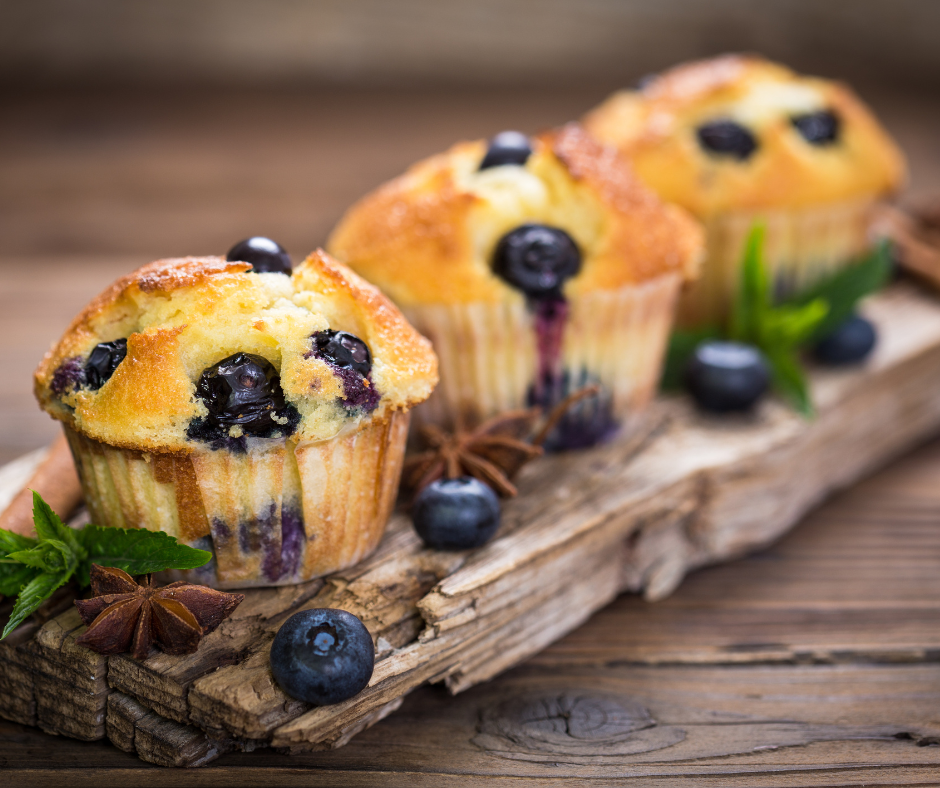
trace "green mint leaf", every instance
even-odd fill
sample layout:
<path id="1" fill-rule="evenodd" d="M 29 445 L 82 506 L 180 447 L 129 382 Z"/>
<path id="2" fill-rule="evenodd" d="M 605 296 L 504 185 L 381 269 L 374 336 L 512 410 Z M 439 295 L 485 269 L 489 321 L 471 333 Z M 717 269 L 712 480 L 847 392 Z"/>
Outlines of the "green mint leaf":
<path id="1" fill-rule="evenodd" d="M 56 560 L 50 561 L 49 551 L 43 544 L 34 548 L 27 550 L 19 551 L 8 554 L 8 559 L 15 561 L 23 565 L 45 571 L 64 568 L 61 566 L 56 566 Z M 60 557 L 57 553 L 55 557 Z M 56 552 L 53 547 L 54 554 Z"/>
<path id="2" fill-rule="evenodd" d="M 0 529 L 0 559 L 6 558 L 10 553 L 23 550 L 27 550 L 38 545 L 38 540 L 15 533 L 4 529 Z"/>
<path id="3" fill-rule="evenodd" d="M 747 237 L 741 267 L 741 276 L 737 295 L 732 305 L 729 329 L 729 340 L 754 343 L 760 332 L 762 314 L 771 307 L 772 297 L 769 276 L 767 272 L 763 254 L 765 231 L 763 224 L 755 222 Z"/>
<path id="4" fill-rule="evenodd" d="M 40 541 L 54 539 L 65 543 L 71 551 L 75 553 L 78 559 L 84 558 L 84 551 L 74 530 L 68 527 L 43 499 L 37 492 L 33 491 L 33 512 L 35 528 Z"/>
<path id="5" fill-rule="evenodd" d="M 55 590 L 68 581 L 70 575 L 66 573 L 55 574 L 47 573 L 42 573 L 32 579 L 22 588 L 13 609 L 9 620 L 0 636 L 0 640 L 6 638 L 23 620 L 34 612 Z"/>
<path id="6" fill-rule="evenodd" d="M 721 332 L 716 326 L 694 330 L 675 329 L 670 336 L 660 386 L 662 391 L 680 391 L 683 386 L 683 379 L 688 361 L 700 343 L 707 340 L 720 338 Z"/>
<path id="7" fill-rule="evenodd" d="M 818 327 L 827 317 L 829 310 L 828 304 L 822 299 L 816 299 L 803 306 L 783 305 L 766 311 L 762 319 L 761 344 L 771 350 L 796 348 L 806 343 L 814 334 Z"/>
<path id="8" fill-rule="evenodd" d="M 0 595 L 5 597 L 14 596 L 19 593 L 20 589 L 40 573 L 37 569 L 22 564 L 12 563 L 0 563 Z"/>
<path id="9" fill-rule="evenodd" d="M 96 563 L 103 566 L 117 567 L 133 575 L 143 574 L 170 569 L 193 569 L 204 565 L 213 557 L 211 552 L 200 550 L 181 544 L 173 537 L 162 532 L 143 529 L 123 529 L 90 525 L 81 530 L 81 537 L 88 554 L 87 563 Z"/>
<path id="10" fill-rule="evenodd" d="M 890 248 L 888 242 L 882 241 L 872 252 L 857 262 L 840 270 L 800 294 L 795 302 L 805 304 L 820 298 L 830 306 L 827 316 L 816 328 L 809 341 L 817 341 L 833 331 L 853 313 L 859 301 L 880 289 L 889 281 L 891 270 Z"/>
<path id="11" fill-rule="evenodd" d="M 794 351 L 778 350 L 766 355 L 771 368 L 774 387 L 800 414 L 806 417 L 811 417 L 815 414 L 805 374 Z"/>
<path id="12" fill-rule="evenodd" d="M 75 552 L 62 541 L 55 539 L 43 540 L 37 547 L 9 554 L 9 559 L 40 570 L 53 573 L 67 572 L 71 575 L 78 563 L 78 558 Z"/>

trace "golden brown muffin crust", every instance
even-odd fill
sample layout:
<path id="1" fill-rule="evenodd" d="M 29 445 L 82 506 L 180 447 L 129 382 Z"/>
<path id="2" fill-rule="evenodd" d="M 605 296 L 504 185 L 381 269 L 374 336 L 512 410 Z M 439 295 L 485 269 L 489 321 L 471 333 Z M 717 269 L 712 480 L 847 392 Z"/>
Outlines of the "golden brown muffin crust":
<path id="1" fill-rule="evenodd" d="M 680 65 L 655 78 L 638 91 L 617 92 L 583 118 L 586 127 L 602 140 L 616 146 L 634 167 L 638 175 L 664 199 L 679 204 L 703 219 L 730 210 L 789 209 L 890 194 L 899 188 L 905 176 L 904 156 L 868 108 L 842 83 L 801 76 L 784 67 L 754 55 L 726 55 L 717 58 Z M 695 136 L 700 123 L 727 118 L 746 126 L 758 141 L 758 150 L 743 162 L 703 151 Z M 835 144 L 817 146 L 803 140 L 791 122 L 796 115 L 823 110 L 833 111 L 840 119 L 840 136 Z"/>
<path id="2" fill-rule="evenodd" d="M 699 260 L 702 241 L 700 228 L 681 211 L 664 205 L 632 175 L 614 149 L 603 146 L 574 123 L 561 129 L 532 138 L 533 152 L 525 165 L 477 171 L 487 146 L 485 141 L 459 143 L 446 152 L 425 160 L 365 197 L 348 210 L 329 238 L 329 250 L 404 306 L 421 303 L 497 302 L 523 297 L 492 272 L 490 259 L 497 240 L 506 232 L 528 221 L 561 227 L 575 239 L 582 251 L 582 271 L 565 286 L 565 292 L 580 292 L 600 288 L 614 288 L 669 273 L 692 276 Z"/>
<path id="3" fill-rule="evenodd" d="M 43 408 L 84 435 L 109 444 L 135 450 L 190 452 L 199 447 L 185 437 L 192 418 L 205 415 L 205 406 L 195 395 L 195 386 L 203 370 L 236 351 L 262 355 L 278 369 L 285 398 L 302 415 L 294 440 L 325 440 L 344 430 L 355 429 L 426 399 L 437 380 L 436 358 L 429 345 L 376 288 L 319 250 L 294 269 L 293 275 L 250 273 L 250 264 L 214 258 L 187 258 L 156 261 L 115 282 L 77 316 L 58 343 L 46 355 L 35 374 L 35 393 Z M 328 364 L 311 353 L 311 334 L 328 328 L 353 332 L 368 344 L 372 355 L 372 383 L 382 396 L 373 413 L 354 412 L 342 406 L 343 384 Z M 127 338 L 127 354 L 108 381 L 96 391 L 81 386 L 58 393 L 51 390 L 56 373 L 66 361 L 82 365 L 97 343 Z"/>

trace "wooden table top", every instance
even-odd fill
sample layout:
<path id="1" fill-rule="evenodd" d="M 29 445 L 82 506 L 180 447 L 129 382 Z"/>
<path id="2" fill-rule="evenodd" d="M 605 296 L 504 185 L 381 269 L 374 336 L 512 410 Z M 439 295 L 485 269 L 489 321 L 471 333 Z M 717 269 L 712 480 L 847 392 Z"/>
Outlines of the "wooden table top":
<path id="1" fill-rule="evenodd" d="M 776 546 L 746 559 L 694 573 L 670 599 L 653 604 L 625 595 L 557 644 L 502 677 L 452 698 L 440 687 L 421 688 L 400 709 L 340 750 L 289 757 L 268 751 L 224 756 L 206 769 L 183 772 L 149 766 L 103 742 L 82 743 L 0 721 L 0 765 L 12 784 L 243 785 L 445 785 L 642 784 L 787 785 L 940 785 L 940 445 L 932 443 L 821 508 Z M 307 96 L 85 96 L 19 97 L 8 102 L 0 130 L 0 228 L 5 243 L 0 260 L 0 321 L 5 375 L 0 377 L 0 461 L 49 441 L 55 428 L 31 401 L 29 375 L 40 355 L 82 304 L 122 271 L 159 256 L 223 251 L 243 236 L 260 233 L 276 236 L 298 257 L 321 241 L 345 205 L 379 181 L 457 138 L 491 133 L 504 126 L 531 130 L 571 118 L 602 96 L 588 92 L 529 92 L 522 94 L 319 94 Z M 875 102 L 911 155 L 915 194 L 940 191 L 940 109 L 916 97 L 882 96 Z"/>

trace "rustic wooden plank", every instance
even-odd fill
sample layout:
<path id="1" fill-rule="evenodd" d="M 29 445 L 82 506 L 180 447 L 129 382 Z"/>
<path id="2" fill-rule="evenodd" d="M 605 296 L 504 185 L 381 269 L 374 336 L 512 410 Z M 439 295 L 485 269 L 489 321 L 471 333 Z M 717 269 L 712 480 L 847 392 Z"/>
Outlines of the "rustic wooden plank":
<path id="1" fill-rule="evenodd" d="M 704 786 L 930 784 L 938 768 L 939 747 L 927 745 L 936 732 L 936 706 L 940 685 L 940 665 L 648 666 L 617 662 L 617 653 L 631 637 L 610 644 L 609 635 L 634 629 L 630 618 L 604 618 L 630 598 L 624 598 L 564 640 L 526 666 L 453 699 L 427 688 L 415 691 L 397 714 L 340 750 L 286 758 L 267 752 L 225 757 L 209 772 L 173 773 L 177 785 L 332 785 L 453 785 L 586 784 L 687 785 L 691 778 Z M 828 505 L 775 547 L 751 558 L 692 575 L 675 596 L 654 605 L 634 600 L 653 613 L 683 603 L 687 624 L 720 635 L 723 623 L 714 616 L 728 606 L 757 606 L 769 612 L 818 597 L 820 604 L 890 605 L 916 608 L 937 603 L 935 585 L 920 585 L 937 565 L 940 529 L 926 527 L 940 511 L 940 496 L 934 481 L 940 462 L 940 444 L 934 444 Z M 634 755 L 610 755 L 611 741 L 595 734 L 560 743 L 570 748 L 546 765 L 528 730 L 515 731 L 523 746 L 511 751 L 500 740 L 494 753 L 475 744 L 483 718 L 505 725 L 494 711 L 512 698 L 536 697 L 550 702 L 574 693 L 617 698 L 629 709 L 640 702 L 662 726 L 687 726 L 684 742 L 651 752 L 656 761 L 634 764 Z M 71 782 L 107 762 L 107 778 L 138 782 L 121 762 L 96 755 L 81 771 L 73 768 L 82 750 L 63 753 Z M 601 663 L 590 665 L 563 646 L 580 638 L 598 643 Z M 19 746 L 12 761 L 1 748 L 0 757 L 16 779 L 33 779 L 18 764 L 34 765 Z M 606 749 L 610 763 L 593 763 L 597 755 L 571 752 L 571 746 Z M 670 622 L 659 619 L 670 640 L 684 636 Z M 692 759 L 683 748 L 705 748 L 706 757 Z M 833 575 L 827 570 L 842 564 L 846 571 Z M 728 755 L 729 741 L 743 752 Z M 869 576 L 878 566 L 883 553 L 884 569 Z"/>
<path id="2" fill-rule="evenodd" d="M 613 662 L 650 664 L 843 661 L 847 660 L 916 661 L 940 659 L 940 501 L 936 481 L 940 459 L 940 444 L 933 443 L 811 514 L 790 536 L 754 557 L 691 575 L 674 595 L 652 606 L 633 596 L 622 596 L 578 631 L 530 659 L 530 664 L 542 666 L 603 664 Z"/>
<path id="3" fill-rule="evenodd" d="M 803 420 L 779 403 L 768 402 L 751 418 L 715 420 L 699 416 L 682 400 L 662 405 L 639 436 L 585 452 L 547 457 L 528 467 L 520 479 L 520 497 L 505 504 L 505 523 L 496 540 L 477 552 L 443 553 L 423 548 L 403 515 L 396 516 L 378 552 L 363 564 L 320 581 L 288 589 L 251 591 L 236 615 L 209 637 L 195 656 L 173 657 L 157 653 L 140 663 L 124 655 L 105 660 L 73 645 L 81 624 L 73 610 L 45 624 L 21 649 L 30 658 L 37 723 L 57 732 L 94 738 L 104 735 L 108 683 L 150 710 L 134 722 L 135 752 L 161 763 L 202 763 L 222 750 L 205 742 L 236 738 L 243 748 L 267 742 L 294 750 L 338 745 L 383 716 L 423 681 L 443 681 L 457 693 L 525 659 L 576 626 L 624 589 L 641 590 L 652 600 L 671 594 L 689 568 L 739 555 L 776 538 L 822 498 L 940 428 L 940 308 L 911 285 L 897 285 L 868 306 L 883 335 L 875 356 L 863 369 L 813 372 L 813 388 L 819 412 L 814 421 Z M 271 679 L 267 651 L 286 614 L 309 607 L 340 607 L 358 615 L 372 632 L 380 659 L 370 687 L 353 700 L 316 710 L 287 697 Z M 728 639 L 708 652 L 683 653 L 684 644 L 645 659 L 724 661 L 839 659 L 840 651 L 873 659 L 922 659 L 933 641 L 917 637 L 918 628 L 936 621 L 935 609 L 897 610 L 885 605 L 880 619 L 892 636 L 889 646 L 873 650 L 863 635 L 872 614 L 858 616 L 853 640 L 851 612 L 787 610 L 792 630 L 821 635 L 840 620 L 845 638 L 832 641 L 826 654 L 794 639 L 786 648 L 766 642 L 742 642 L 729 622 Z M 737 611 L 739 630 L 768 619 L 759 612 Z M 118 741 L 126 746 L 129 734 L 115 726 Z"/>

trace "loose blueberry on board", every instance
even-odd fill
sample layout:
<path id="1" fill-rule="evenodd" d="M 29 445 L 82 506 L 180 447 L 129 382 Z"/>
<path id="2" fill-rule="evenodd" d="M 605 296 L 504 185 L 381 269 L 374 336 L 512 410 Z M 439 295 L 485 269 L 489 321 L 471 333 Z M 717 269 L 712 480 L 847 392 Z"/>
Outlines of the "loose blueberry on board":
<path id="1" fill-rule="evenodd" d="M 270 662 L 273 675 L 279 686 L 292 698 L 316 705 L 331 705 L 352 698 L 367 686 L 374 670 L 374 646 L 368 630 L 356 616 L 340 609 L 312 609 L 297 613 L 287 619 L 275 636 L 270 651 Z"/>
<path id="2" fill-rule="evenodd" d="M 316 355 L 334 366 L 342 368 L 353 369 L 365 376 L 369 375 L 372 364 L 371 353 L 366 343 L 354 335 L 348 332 L 327 329 L 312 335 L 316 349 Z"/>
<path id="3" fill-rule="evenodd" d="M 229 250 L 226 257 L 227 261 L 238 261 L 251 263 L 253 273 L 281 273 L 289 275 L 292 273 L 292 263 L 289 255 L 284 248 L 274 241 L 266 237 L 256 236 L 244 240 L 238 243 Z"/>
<path id="4" fill-rule="evenodd" d="M 821 363 L 831 365 L 842 365 L 856 363 L 865 359 L 872 352 L 877 340 L 877 334 L 874 325 L 866 319 L 858 315 L 853 315 L 813 347 L 813 357 Z"/>
<path id="5" fill-rule="evenodd" d="M 412 514 L 415 529 L 427 546 L 442 550 L 463 550 L 482 546 L 494 535 L 500 524 L 500 506 L 497 496 L 489 486 L 472 477 L 466 476 L 453 479 L 439 479 L 425 487 L 415 498 Z"/>
<path id="6" fill-rule="evenodd" d="M 240 425 L 245 433 L 259 435 L 270 432 L 281 426 L 272 418 L 285 408 L 285 401 L 280 385 L 280 379 L 274 366 L 261 356 L 245 353 L 237 353 L 216 363 L 204 371 L 197 385 L 196 391 L 207 407 L 211 419 L 220 424 L 228 426 Z"/>
<path id="7" fill-rule="evenodd" d="M 105 342 L 97 344 L 89 356 L 84 369 L 85 382 L 91 390 L 98 390 L 104 383 L 110 379 L 116 369 L 126 356 L 127 350 L 127 340 L 122 338 L 111 342 Z"/>
<path id="8" fill-rule="evenodd" d="M 517 131 L 505 131 L 496 135 L 490 140 L 486 154 L 478 169 L 482 170 L 503 165 L 524 165 L 532 152 L 531 144 L 527 136 Z"/>
<path id="9" fill-rule="evenodd" d="M 807 142 L 819 146 L 823 146 L 833 144 L 838 141 L 840 126 L 840 118 L 830 110 L 822 110 L 797 116 L 790 119 L 793 125 Z"/>
<path id="10" fill-rule="evenodd" d="M 686 369 L 686 385 L 699 407 L 705 411 L 720 413 L 750 410 L 767 390 L 770 380 L 769 368 L 760 352 L 752 346 L 736 342 L 716 341 L 707 341 L 698 345 Z"/>
<path id="11" fill-rule="evenodd" d="M 717 120 L 700 125 L 697 130 L 697 136 L 700 144 L 704 149 L 713 154 L 730 157 L 742 161 L 747 159 L 757 150 L 757 141 L 751 132 L 744 126 L 734 121 L 728 120 Z"/>
<path id="12" fill-rule="evenodd" d="M 509 232 L 500 239 L 495 248 L 493 264 L 494 273 L 533 299 L 560 298 L 560 289 L 564 282 L 577 274 L 581 266 L 581 254 L 575 242 L 564 230 L 537 224 L 525 224 Z"/>

